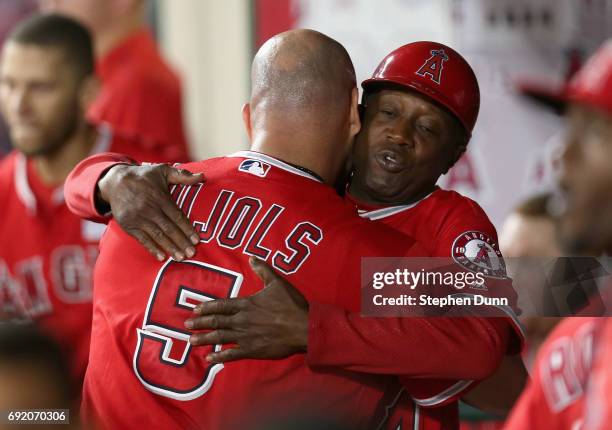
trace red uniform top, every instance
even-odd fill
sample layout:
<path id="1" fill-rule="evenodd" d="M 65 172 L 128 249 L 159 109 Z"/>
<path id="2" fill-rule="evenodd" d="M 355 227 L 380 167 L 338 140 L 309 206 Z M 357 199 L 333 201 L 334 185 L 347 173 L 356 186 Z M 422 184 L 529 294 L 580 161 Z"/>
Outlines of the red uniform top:
<path id="1" fill-rule="evenodd" d="M 194 224 L 201 237 L 196 256 L 189 261 L 160 263 L 112 221 L 100 243 L 100 253 L 95 270 L 94 309 L 90 360 L 85 380 L 83 406 L 86 417 L 96 416 L 105 429 L 128 429 L 146 427 L 219 429 L 244 427 L 258 421 L 256 417 L 308 408 L 324 411 L 327 416 L 336 414 L 349 421 L 353 428 L 368 428 L 385 395 L 385 389 L 396 378 L 336 370 L 316 371 L 307 366 L 303 353 L 274 361 L 242 360 L 221 365 L 205 362 L 209 347 L 192 348 L 187 341 L 190 333 L 183 325 L 197 303 L 221 297 L 249 296 L 261 289 L 261 283 L 248 266 L 248 255 L 255 255 L 269 262 L 312 301 L 334 304 L 357 312 L 360 305 L 360 264 L 362 256 L 422 255 L 426 252 L 411 240 L 390 229 L 359 218 L 332 189 L 309 174 L 266 155 L 245 151 L 236 155 L 183 165 L 187 170 L 207 172 L 205 185 L 173 188 L 172 195 Z"/>
<path id="2" fill-rule="evenodd" d="M 457 420 L 456 404 L 433 410 L 419 410 L 419 406 L 439 406 L 453 401 L 472 384 L 472 379 L 481 379 L 493 370 L 507 349 L 509 322 L 514 315 L 510 312 L 508 321 L 477 318 L 399 318 L 365 319 L 336 306 L 311 302 L 308 353 L 308 363 L 313 367 L 335 366 L 351 371 L 385 374 L 408 375 L 403 381 L 411 397 L 399 396 L 396 400 L 402 404 L 401 413 L 395 413 L 387 420 L 393 429 L 401 428 L 434 429 L 450 428 Z M 496 231 L 480 207 L 474 202 L 454 192 L 438 190 L 418 204 L 362 211 L 362 217 L 380 221 L 402 231 L 414 235 L 429 248 L 422 255 L 451 256 L 454 241 L 466 232 L 475 230 L 486 234 L 492 249 L 496 249 Z M 113 154 L 107 154 L 84 160 L 72 173 L 73 179 L 67 183 L 68 202 L 74 212 L 84 217 L 103 221 L 104 217 L 96 213 L 93 197 L 96 182 L 102 172 L 119 161 L 130 162 L 130 159 Z M 448 366 L 448 356 L 461 363 L 457 366 Z M 488 279 L 488 286 L 505 281 Z M 416 399 L 416 414 L 413 413 L 412 398 Z M 515 326 L 518 337 L 522 340 L 519 327 Z M 466 380 L 458 380 L 458 373 Z M 422 379 L 425 375 L 436 379 Z M 355 204 L 349 197 L 350 207 Z M 449 343 L 449 339 L 462 340 Z M 464 348 L 467 342 L 471 348 Z"/>
<path id="3" fill-rule="evenodd" d="M 410 401 L 405 394 L 409 394 L 418 408 L 444 405 L 455 401 L 473 385 L 474 380 L 481 379 L 497 367 L 501 356 L 507 353 L 517 353 L 522 348 L 523 336 L 520 324 L 511 308 L 504 308 L 507 319 L 475 318 L 395 318 L 367 319 L 340 309 L 313 303 L 310 307 L 310 321 L 308 361 L 311 366 L 333 366 L 371 373 L 388 373 L 405 376 L 401 378 L 405 393 L 399 400 L 405 404 Z M 434 257 L 451 257 L 462 267 L 467 261 L 457 247 L 458 241 L 463 241 L 463 248 L 485 249 L 488 254 L 499 255 L 496 230 L 482 209 L 474 201 L 455 192 L 438 189 L 424 199 L 411 205 L 380 207 L 375 208 L 361 204 L 347 195 L 347 200 L 355 206 L 362 217 L 383 223 L 415 239 Z M 449 405 L 445 412 L 421 410 L 421 429 L 453 428 L 457 419 L 456 405 Z M 401 409 L 389 418 L 394 428 L 410 428 L 413 418 L 401 413 Z M 509 280 L 486 276 L 488 288 L 512 292 Z M 428 414 L 436 414 L 443 417 L 442 422 L 425 420 Z M 471 271 L 475 266 L 467 264 Z M 449 366 L 449 356 L 453 363 Z"/>
<path id="4" fill-rule="evenodd" d="M 140 29 L 124 40 L 97 62 L 97 72 L 102 82 L 101 91 L 88 112 L 89 119 L 94 123 L 107 122 L 119 133 L 133 142 L 138 141 L 150 150 L 154 150 L 161 154 L 159 158 L 165 161 L 188 161 L 189 157 L 183 121 L 182 99 L 180 81 L 175 73 L 162 58 L 154 41 L 148 30 Z"/>
<path id="5" fill-rule="evenodd" d="M 82 381 L 88 357 L 92 292 L 92 269 L 97 253 L 97 242 L 106 226 L 80 219 L 71 213 L 64 202 L 63 184 L 49 186 L 41 181 L 32 161 L 15 150 L 0 162 L 0 206 L 2 210 L 2 221 L 0 225 L 0 316 L 34 319 L 64 347 L 73 363 L 75 376 Z M 100 135 L 92 153 L 114 150 L 125 152 L 148 159 L 146 151 L 135 152 L 139 148 L 126 140 L 114 138 L 108 125 L 100 129 Z"/>
<path id="6" fill-rule="evenodd" d="M 612 421 L 612 370 L 611 366 L 612 360 L 612 319 L 605 317 L 605 321 L 601 322 L 601 327 L 597 337 L 597 344 L 595 347 L 595 355 L 593 364 L 589 378 L 586 402 L 584 411 L 585 415 L 585 423 L 584 428 L 591 430 L 605 430 L 609 428 Z"/>
<path id="7" fill-rule="evenodd" d="M 512 411 L 506 423 L 505 430 L 542 429 L 558 429 L 579 430 L 583 428 L 593 429 L 593 427 L 583 427 L 585 390 L 591 368 L 594 348 L 600 325 L 607 319 L 592 317 L 568 317 L 563 320 L 551 333 L 539 351 L 534 366 L 531 380 Z"/>

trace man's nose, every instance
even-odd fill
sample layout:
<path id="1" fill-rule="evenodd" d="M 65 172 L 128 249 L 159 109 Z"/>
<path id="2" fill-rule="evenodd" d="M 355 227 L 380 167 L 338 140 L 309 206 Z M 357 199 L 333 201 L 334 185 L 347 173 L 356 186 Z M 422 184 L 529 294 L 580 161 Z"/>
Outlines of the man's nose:
<path id="1" fill-rule="evenodd" d="M 387 134 L 387 138 L 394 143 L 402 145 L 408 145 L 413 143 L 413 126 L 409 120 L 396 120 L 388 130 Z"/>
<path id="2" fill-rule="evenodd" d="M 25 89 L 16 89 L 13 94 L 11 100 L 11 109 L 14 114 L 21 115 L 27 114 L 29 111 L 29 100 L 28 91 Z"/>
<path id="3" fill-rule="evenodd" d="M 578 161 L 579 157 L 580 148 L 579 137 L 575 134 L 571 133 L 567 138 L 560 157 L 561 161 L 561 165 L 562 171 L 566 171 L 569 168 L 573 168 Z"/>

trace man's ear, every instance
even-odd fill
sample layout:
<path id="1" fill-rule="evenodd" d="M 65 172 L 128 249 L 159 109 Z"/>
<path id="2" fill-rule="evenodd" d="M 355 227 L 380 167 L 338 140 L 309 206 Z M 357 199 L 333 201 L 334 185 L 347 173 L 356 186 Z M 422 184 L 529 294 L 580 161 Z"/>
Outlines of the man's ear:
<path id="1" fill-rule="evenodd" d="M 245 128 L 249 140 L 250 142 L 252 138 L 251 117 L 250 103 L 244 103 L 242 107 L 242 117 Z"/>
<path id="2" fill-rule="evenodd" d="M 455 145 L 452 157 L 449 159 L 449 163 L 445 170 L 444 170 L 442 174 L 446 174 L 455 164 L 462 156 L 465 152 L 467 147 L 467 143 L 462 142 L 460 143 Z"/>
<path id="3" fill-rule="evenodd" d="M 90 106 L 97 97 L 100 89 L 100 82 L 95 75 L 91 75 L 83 79 L 80 86 L 79 93 L 79 103 L 80 107 L 83 112 L 87 112 Z"/>
<path id="4" fill-rule="evenodd" d="M 358 134 L 361 128 L 361 118 L 359 109 L 360 106 L 358 96 L 358 91 L 357 87 L 353 87 L 351 95 L 351 102 L 349 122 L 350 132 L 351 138 Z"/>

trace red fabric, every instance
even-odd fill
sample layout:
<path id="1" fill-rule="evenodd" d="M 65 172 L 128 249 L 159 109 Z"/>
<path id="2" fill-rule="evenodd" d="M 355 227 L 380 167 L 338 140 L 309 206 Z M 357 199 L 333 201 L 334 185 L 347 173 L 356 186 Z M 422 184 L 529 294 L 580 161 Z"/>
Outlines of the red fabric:
<path id="1" fill-rule="evenodd" d="M 141 145 L 158 152 L 161 159 L 168 162 L 184 162 L 189 160 L 189 156 L 184 128 L 181 87 L 179 79 L 176 74 L 162 58 L 154 41 L 148 30 L 141 29 L 127 38 L 98 61 L 97 72 L 102 82 L 101 91 L 88 112 L 89 119 L 95 123 L 109 122 L 117 132 L 132 141 L 139 141 Z"/>
<path id="2" fill-rule="evenodd" d="M 102 174 L 112 167 L 117 164 L 124 163 L 132 164 L 135 161 L 130 158 L 116 153 L 104 153 L 89 157 L 79 163 L 70 173 L 65 183 L 66 204 L 72 213 L 81 218 L 100 223 L 106 223 L 110 218 L 104 214 L 98 213 L 95 204 L 95 191 L 96 185 Z"/>
<path id="3" fill-rule="evenodd" d="M 33 162 L 20 153 L 14 151 L 0 162 L 0 206 L 2 210 L 2 221 L 0 225 L 0 313 L 33 319 L 63 347 L 71 360 L 75 379 L 82 382 L 88 357 L 91 316 L 91 285 L 92 269 L 96 258 L 99 238 L 104 230 L 104 226 L 80 219 L 71 213 L 65 203 L 62 191 L 63 184 L 47 185 L 40 179 Z M 113 137 L 106 127 L 95 147 L 124 151 L 147 159 L 147 151 L 122 139 Z"/>
<path id="4" fill-rule="evenodd" d="M 372 373 L 386 373 L 406 376 L 402 380 L 409 394 L 424 406 L 435 406 L 457 400 L 472 384 L 473 380 L 482 379 L 493 372 L 505 353 L 522 349 L 522 334 L 519 327 L 509 319 L 465 318 L 361 318 L 360 315 L 311 303 L 308 361 L 311 366 L 337 366 L 350 370 Z M 426 250 L 428 255 L 439 257 L 452 257 L 454 240 L 467 231 L 478 231 L 488 235 L 495 244 L 498 238 L 495 229 L 484 212 L 475 202 L 453 191 L 437 190 L 419 203 L 385 216 L 386 208 L 361 205 L 348 195 L 346 199 L 358 209 L 362 217 L 370 217 L 416 239 Z M 487 277 L 487 288 L 507 288 L 506 281 Z M 516 335 L 510 337 L 511 330 Z"/>
<path id="5" fill-rule="evenodd" d="M 501 320 L 476 318 L 388 319 L 362 319 L 357 315 L 336 307 L 312 302 L 311 306 L 308 363 L 313 366 L 334 366 L 360 372 L 405 375 L 404 383 L 412 397 L 436 406 L 454 401 L 471 386 L 470 381 L 457 381 L 461 378 L 472 379 L 483 378 L 495 368 L 508 345 L 508 323 Z M 449 256 L 452 243 L 456 237 L 465 231 L 475 229 L 496 237 L 496 231 L 482 210 L 474 202 L 453 192 L 439 190 L 413 208 L 380 220 L 393 227 L 417 236 L 429 248 L 421 255 Z M 127 160 L 117 155 L 103 155 L 85 160 L 75 171 L 83 171 L 78 175 L 73 174 L 80 184 L 74 186 L 75 191 L 81 187 L 82 195 L 74 194 L 75 200 L 89 203 L 81 205 L 84 216 L 96 216 L 95 209 L 89 202 L 100 172 L 106 168 L 104 164 L 94 167 L 97 161 L 121 162 Z M 412 402 L 403 395 L 401 400 L 408 410 L 396 409 L 392 418 L 406 422 L 411 419 Z M 430 419 L 431 426 L 422 428 L 435 429 L 437 425 L 450 425 L 448 420 L 454 421 L 457 417 L 445 412 L 446 422 Z M 71 201 L 71 183 L 67 183 L 67 199 Z M 446 240 L 431 242 L 430 237 L 438 237 Z M 91 172 L 84 178 L 89 164 Z M 426 416 L 426 409 L 421 409 L 422 416 Z M 451 361 L 459 365 L 449 367 Z M 371 211 L 381 208 L 367 207 Z"/>
<path id="6" fill-rule="evenodd" d="M 91 271 L 97 252 L 97 239 L 86 237 L 85 231 L 96 229 L 89 222 L 80 220 L 69 212 L 62 200 L 57 201 L 56 196 L 61 196 L 56 187 L 49 187 L 42 184 L 24 156 L 13 151 L 0 163 L 0 206 L 2 210 L 2 221 L 0 225 L 0 313 L 36 320 L 42 329 L 58 341 L 71 360 L 75 380 L 82 381 L 87 361 L 91 315 Z M 26 180 L 34 198 L 34 205 L 29 207 L 20 199 L 16 181 L 18 170 L 24 173 L 18 175 Z M 18 164 L 28 167 L 24 169 L 18 168 Z"/>
<path id="7" fill-rule="evenodd" d="M 585 388 L 591 368 L 591 360 L 597 344 L 599 328 L 607 319 L 590 317 L 570 317 L 563 320 L 551 333 L 539 351 L 534 366 L 531 380 L 512 411 L 506 423 L 506 430 L 538 429 L 542 428 L 559 429 L 569 429 L 582 428 L 584 418 Z M 606 421 L 606 428 L 610 421 Z M 595 427 L 583 427 L 591 429 Z"/>
<path id="8" fill-rule="evenodd" d="M 208 297 L 248 296 L 263 287 L 248 266 L 248 254 L 256 231 L 265 231 L 257 252 L 268 252 L 267 258 L 279 271 L 292 272 L 286 277 L 312 301 L 334 304 L 355 311 L 359 310 L 360 256 L 394 256 L 413 252 L 422 256 L 423 249 L 411 246 L 412 240 L 384 227 L 360 219 L 333 190 L 278 160 L 251 152 L 246 155 L 214 159 L 182 166 L 193 171 L 206 171 L 207 181 L 203 186 L 173 188 L 172 194 L 201 232 L 201 242 L 191 263 L 158 262 L 112 220 L 101 242 L 95 277 L 93 329 L 90 359 L 85 382 L 83 406 L 87 417 L 98 416 L 104 428 L 121 429 L 146 427 L 223 429 L 251 427 L 261 413 L 288 413 L 294 408 L 322 408 L 328 416 L 333 410 L 357 429 L 369 424 L 385 393 L 385 388 L 396 378 L 339 371 L 315 371 L 305 364 L 305 355 L 295 355 L 287 359 L 270 361 L 245 360 L 212 367 L 204 360 L 209 348 L 190 348 L 186 342 L 189 333 L 182 324 L 192 313 L 192 305 Z M 273 208 L 281 211 L 266 231 L 260 224 Z M 243 212 L 239 205 L 248 203 L 250 208 L 236 225 L 231 217 Z M 294 233 L 303 231 L 307 225 L 309 234 L 299 233 L 297 242 Z M 218 212 L 212 209 L 218 204 L 226 209 Z M 169 342 L 167 351 L 163 352 L 163 342 Z"/>
<path id="9" fill-rule="evenodd" d="M 258 48 L 270 38 L 277 34 L 294 28 L 297 21 L 297 3 L 291 0 L 256 0 L 255 4 L 256 20 L 256 47 Z"/>
<path id="10" fill-rule="evenodd" d="M 364 318 L 357 314 L 327 305 L 311 303 L 309 317 L 308 363 L 313 367 L 332 366 L 367 373 L 404 375 L 409 383 L 411 377 L 453 379 L 453 384 L 458 379 L 482 379 L 490 375 L 497 367 L 506 351 L 509 333 L 507 323 L 498 319 L 467 318 Z M 453 357 L 454 366 L 449 364 L 449 357 Z M 435 404 L 449 400 L 445 397 Z"/>
<path id="11" fill-rule="evenodd" d="M 595 351 L 595 356 L 592 369 L 589 378 L 588 389 L 584 413 L 585 419 L 584 428 L 594 430 L 607 430 L 612 420 L 612 371 L 611 367 L 612 359 L 612 318 L 605 318 L 605 322 L 602 322 Z"/>

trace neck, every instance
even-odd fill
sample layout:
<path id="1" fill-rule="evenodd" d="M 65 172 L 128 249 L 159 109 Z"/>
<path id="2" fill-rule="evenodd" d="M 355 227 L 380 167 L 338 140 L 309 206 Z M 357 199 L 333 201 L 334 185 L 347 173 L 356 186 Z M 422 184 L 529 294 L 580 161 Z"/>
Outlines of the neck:
<path id="1" fill-rule="evenodd" d="M 129 36 L 144 26 L 144 22 L 141 15 L 133 15 L 135 16 L 126 17 L 123 21 L 119 22 L 114 26 L 109 26 L 96 33 L 95 38 L 95 49 L 96 57 L 99 59 L 103 57 Z"/>
<path id="2" fill-rule="evenodd" d="M 253 136 L 251 150 L 263 153 L 281 160 L 288 163 L 297 165 L 310 170 L 320 176 L 326 185 L 333 185 L 339 172 L 342 163 L 335 163 L 334 157 L 321 157 L 321 153 L 328 153 L 330 145 L 322 139 L 314 143 L 313 139 L 300 145 L 300 142 L 306 139 L 298 139 L 295 134 L 286 133 L 284 137 L 278 133 L 261 132 Z"/>
<path id="3" fill-rule="evenodd" d="M 349 186 L 349 193 L 356 200 L 365 204 L 374 205 L 408 205 L 419 201 L 431 193 L 438 188 L 435 184 L 431 186 L 413 193 L 408 196 L 390 196 L 390 197 L 378 195 L 369 190 L 362 187 L 356 181 L 352 181 Z"/>
<path id="4" fill-rule="evenodd" d="M 72 169 L 83 159 L 89 155 L 98 137 L 98 133 L 95 127 L 88 124 L 82 124 L 76 131 L 62 146 L 50 154 L 34 157 L 34 165 L 43 183 L 50 185 L 54 185 L 62 183 L 66 178 Z"/>

